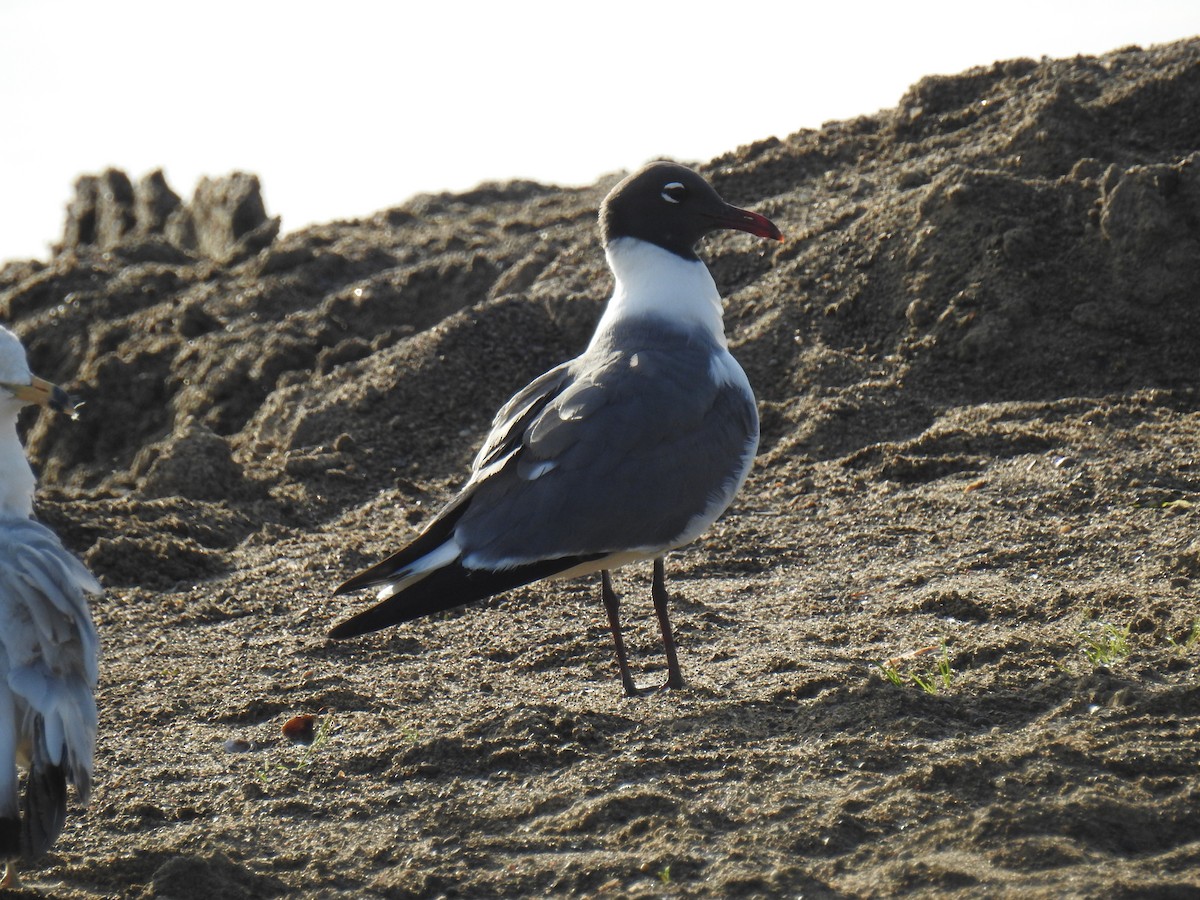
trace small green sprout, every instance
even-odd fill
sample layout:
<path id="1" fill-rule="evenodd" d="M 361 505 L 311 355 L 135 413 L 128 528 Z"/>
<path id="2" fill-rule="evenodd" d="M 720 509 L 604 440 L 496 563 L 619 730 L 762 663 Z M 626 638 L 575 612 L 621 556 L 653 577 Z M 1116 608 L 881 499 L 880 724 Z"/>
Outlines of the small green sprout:
<path id="1" fill-rule="evenodd" d="M 1168 643 L 1176 650 L 1182 653 L 1186 653 L 1192 650 L 1200 640 L 1200 617 L 1193 621 L 1192 627 L 1186 638 L 1182 641 L 1177 641 L 1168 635 L 1167 639 Z"/>
<path id="2" fill-rule="evenodd" d="M 1106 622 L 1097 621 L 1088 624 L 1080 633 L 1084 643 L 1082 651 L 1093 666 L 1107 666 L 1120 661 L 1129 655 L 1131 648 L 1129 644 L 1130 629 L 1128 625 L 1122 627 Z"/>
<path id="3" fill-rule="evenodd" d="M 940 644 L 941 654 L 935 669 L 922 672 L 902 672 L 904 663 L 938 649 L 938 647 L 930 646 L 876 664 L 882 675 L 895 686 L 901 687 L 907 682 L 915 685 L 926 694 L 935 695 L 941 691 L 949 690 L 953 682 L 953 671 L 950 664 L 946 642 Z"/>

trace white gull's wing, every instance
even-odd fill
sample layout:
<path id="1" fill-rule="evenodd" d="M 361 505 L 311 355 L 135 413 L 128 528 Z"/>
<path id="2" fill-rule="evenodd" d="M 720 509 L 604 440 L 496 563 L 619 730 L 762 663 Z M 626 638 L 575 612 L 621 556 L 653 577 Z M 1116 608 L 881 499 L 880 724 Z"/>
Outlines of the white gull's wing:
<path id="1" fill-rule="evenodd" d="M 90 789 L 97 719 L 94 695 L 98 674 L 99 641 L 87 604 L 87 594 L 99 594 L 102 588 L 88 570 L 66 550 L 51 531 L 35 521 L 7 519 L 0 523 L 0 691 L 7 695 L 0 700 L 0 748 L 14 747 L 26 761 L 40 759 L 61 768 L 85 801 Z M 0 757 L 0 768 L 7 772 L 15 760 Z"/>

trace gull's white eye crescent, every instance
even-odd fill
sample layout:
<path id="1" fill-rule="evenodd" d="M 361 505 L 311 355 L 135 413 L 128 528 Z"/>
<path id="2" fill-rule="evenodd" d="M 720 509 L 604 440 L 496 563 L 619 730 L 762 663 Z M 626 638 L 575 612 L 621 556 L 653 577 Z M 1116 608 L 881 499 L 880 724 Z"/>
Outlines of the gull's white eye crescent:
<path id="1" fill-rule="evenodd" d="M 678 204 L 686 197 L 687 191 L 683 184 L 679 182 L 672 182 L 665 185 L 661 192 L 662 198 L 668 202 Z"/>

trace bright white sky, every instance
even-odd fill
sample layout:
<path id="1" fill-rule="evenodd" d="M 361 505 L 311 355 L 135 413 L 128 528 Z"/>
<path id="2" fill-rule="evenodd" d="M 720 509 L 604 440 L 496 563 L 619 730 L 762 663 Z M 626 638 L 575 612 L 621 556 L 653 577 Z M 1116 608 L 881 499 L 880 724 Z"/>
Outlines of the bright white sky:
<path id="1" fill-rule="evenodd" d="M 0 260 L 48 256 L 77 176 L 116 165 L 134 178 L 162 166 L 172 187 L 186 200 L 200 176 L 250 170 L 261 177 L 269 213 L 282 215 L 285 232 L 319 221 L 363 216 L 424 191 L 468 189 L 481 181 L 518 177 L 576 185 L 659 156 L 701 161 L 746 143 L 893 106 L 909 85 L 925 74 L 947 74 L 1009 58 L 1096 54 L 1133 43 L 1145 46 L 1200 34 L 1198 0 L 1035 0 L 996 0 L 984 6 L 958 0 L 816 3 L 774 0 L 549 2 L 442 0 L 407 2 L 216 0 L 188 4 L 158 0 L 0 0 Z"/>

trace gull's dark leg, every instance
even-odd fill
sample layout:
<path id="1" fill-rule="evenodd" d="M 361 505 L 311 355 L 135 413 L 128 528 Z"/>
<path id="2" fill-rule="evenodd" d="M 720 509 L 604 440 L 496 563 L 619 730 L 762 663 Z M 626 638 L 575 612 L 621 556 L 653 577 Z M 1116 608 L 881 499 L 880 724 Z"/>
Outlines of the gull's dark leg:
<path id="1" fill-rule="evenodd" d="M 626 650 L 619 619 L 620 600 L 612 589 L 610 574 L 608 570 L 602 570 L 602 596 L 609 622 L 615 645 L 621 680 L 627 696 L 635 696 L 639 693 L 630 674 Z"/>
<path id="2" fill-rule="evenodd" d="M 662 634 L 668 666 L 668 678 L 664 687 L 675 689 L 682 688 L 684 683 L 677 657 L 676 646 L 668 616 L 667 604 L 669 599 L 665 583 L 665 566 L 663 557 L 659 557 L 654 560 L 652 587 L 652 596 Z"/>

